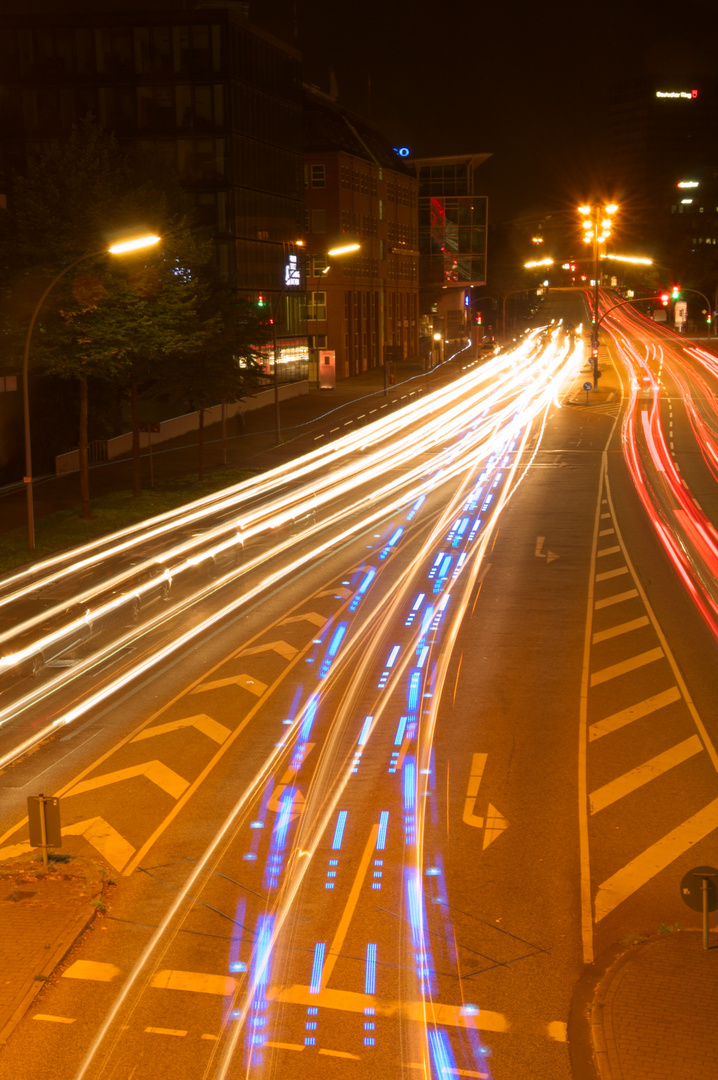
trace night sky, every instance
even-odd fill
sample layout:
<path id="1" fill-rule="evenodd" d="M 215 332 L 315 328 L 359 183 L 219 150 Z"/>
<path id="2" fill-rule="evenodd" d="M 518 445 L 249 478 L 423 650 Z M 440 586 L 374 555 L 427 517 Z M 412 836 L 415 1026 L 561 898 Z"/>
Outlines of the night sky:
<path id="1" fill-rule="evenodd" d="M 484 190 L 490 197 L 494 221 L 542 205 L 560 207 L 586 198 L 592 186 L 610 186 L 610 165 L 601 152 L 601 127 L 610 82 L 634 74 L 655 74 L 694 84 L 718 71 L 718 0 L 627 0 L 611 5 L 568 0 L 427 3 L 326 0 L 251 0 L 251 19 L 285 39 L 293 37 L 295 21 L 306 80 L 328 91 L 333 68 L 341 104 L 370 117 L 380 125 L 395 146 L 407 145 L 416 156 L 490 151 L 495 157 L 481 169 Z"/>

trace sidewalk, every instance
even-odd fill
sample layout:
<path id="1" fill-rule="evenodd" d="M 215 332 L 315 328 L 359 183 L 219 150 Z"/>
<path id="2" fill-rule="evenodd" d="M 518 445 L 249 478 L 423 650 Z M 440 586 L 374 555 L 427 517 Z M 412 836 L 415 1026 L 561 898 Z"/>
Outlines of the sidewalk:
<path id="1" fill-rule="evenodd" d="M 93 861 L 77 856 L 65 862 L 50 862 L 46 875 L 41 859 L 24 856 L 3 862 L 0 871 L 0 1047 L 6 1042 L 16 1026 L 31 1006 L 36 996 L 83 932 L 104 908 L 103 893 L 105 885 L 104 871 Z"/>
<path id="2" fill-rule="evenodd" d="M 350 412 L 356 413 L 358 405 L 366 400 L 367 408 L 374 408 L 377 399 L 404 404 L 401 397 L 411 390 L 425 390 L 428 381 L 417 360 L 396 363 L 396 383 L 385 396 L 383 368 L 339 382 L 334 390 L 313 390 L 280 403 L 280 445 L 276 443 L 274 405 L 246 413 L 243 430 L 233 421 L 228 422 L 227 467 L 266 470 L 316 447 L 315 435 L 321 431 L 326 442 L 336 435 L 330 430 L 337 424 L 343 425 Z M 152 457 L 155 480 L 167 480 L 198 473 L 198 432 L 194 432 L 155 447 Z M 34 484 L 34 508 L 36 520 L 59 510 L 79 506 L 79 473 L 37 478 Z M 109 492 L 132 489 L 132 458 L 127 457 L 90 467 L 90 498 Z M 26 498 L 23 484 L 0 493 L 0 533 L 23 526 L 26 521 Z M 223 468 L 220 424 L 205 429 L 205 472 Z M 432 390 L 459 375 L 458 364 L 453 360 L 432 371 L 430 378 Z M 142 488 L 150 486 L 149 454 L 142 451 Z"/>
<path id="3" fill-rule="evenodd" d="M 718 931 L 710 934 L 710 950 L 703 951 L 701 931 L 689 929 L 664 933 L 634 945 L 609 968 L 595 991 L 590 1012 L 591 1036 L 596 1066 L 601 1080 L 714 1080 L 718 1061 Z"/>

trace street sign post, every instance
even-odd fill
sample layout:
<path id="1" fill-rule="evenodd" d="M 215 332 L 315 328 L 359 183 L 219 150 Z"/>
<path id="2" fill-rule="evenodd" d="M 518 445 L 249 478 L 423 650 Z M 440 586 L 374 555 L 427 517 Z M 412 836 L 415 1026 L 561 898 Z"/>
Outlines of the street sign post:
<path id="1" fill-rule="evenodd" d="M 28 797 L 27 801 L 30 843 L 35 847 L 42 847 L 44 869 L 48 869 L 47 847 L 62 847 L 62 840 L 60 820 L 59 797 L 46 797 L 41 793 L 38 797 Z"/>
<path id="2" fill-rule="evenodd" d="M 708 913 L 718 909 L 718 891 L 715 880 L 718 876 L 718 869 L 710 866 L 702 866 L 694 869 L 685 874 L 681 883 L 681 895 L 685 903 L 693 910 L 702 911 L 703 921 L 703 949 L 708 950 L 709 944 Z"/>
<path id="3" fill-rule="evenodd" d="M 154 487 L 153 463 L 152 452 L 152 433 L 159 433 L 161 430 L 160 422 L 150 421 L 139 421 L 137 429 L 141 432 L 148 433 L 149 458 L 150 474 L 150 486 Z"/>
<path id="4" fill-rule="evenodd" d="M 586 381 L 583 385 L 583 389 L 586 393 L 587 397 L 586 398 L 586 404 L 588 404 L 589 398 L 588 396 L 590 391 L 593 389 L 593 385 L 590 381 Z"/>

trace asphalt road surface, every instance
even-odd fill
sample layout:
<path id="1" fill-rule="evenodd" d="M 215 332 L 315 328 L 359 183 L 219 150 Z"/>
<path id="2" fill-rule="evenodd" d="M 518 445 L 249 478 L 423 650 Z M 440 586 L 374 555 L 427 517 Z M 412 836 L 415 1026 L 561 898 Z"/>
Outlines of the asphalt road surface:
<path id="1" fill-rule="evenodd" d="M 104 622 L 97 613 L 137 586 L 138 564 L 119 566 L 105 544 L 80 589 L 70 560 L 61 607 L 81 602 L 92 633 L 62 652 L 68 667 L 22 675 L 5 692 L 0 858 L 28 849 L 23 800 L 40 789 L 60 795 L 67 850 L 101 853 L 118 883 L 107 914 L 75 951 L 0 1052 L 0 1078 L 103 1078 L 408 1076 L 562 1080 L 593 1075 L 570 1012 L 577 982 L 595 959 L 633 933 L 688 919 L 677 885 L 688 868 L 713 861 L 718 812 L 716 776 L 716 642 L 708 587 L 716 518 L 715 477 L 702 451 L 717 432 L 706 391 L 716 374 L 650 324 L 614 314 L 600 356 L 606 391 L 602 405 L 585 405 L 586 343 L 549 320 L 586 325 L 584 295 L 568 290 L 552 293 L 541 311 L 548 331 L 461 376 L 429 410 L 428 398 L 376 440 L 369 424 L 340 460 L 325 459 L 307 481 L 315 494 L 311 517 L 294 512 L 288 534 L 277 532 L 282 507 L 304 508 L 307 496 L 296 468 L 265 494 L 240 492 L 233 507 L 210 505 L 192 525 L 170 521 L 161 544 L 140 531 L 130 539 L 138 560 L 170 568 L 172 599 L 157 597 L 130 618 Z M 241 533 L 242 558 L 199 579 L 189 565 Z M 705 518 L 695 517 L 670 471 L 674 464 Z M 346 467 L 354 478 L 343 488 L 334 469 Z M 695 411 L 680 380 L 691 380 Z M 39 620 L 23 642 L 45 633 Z"/>

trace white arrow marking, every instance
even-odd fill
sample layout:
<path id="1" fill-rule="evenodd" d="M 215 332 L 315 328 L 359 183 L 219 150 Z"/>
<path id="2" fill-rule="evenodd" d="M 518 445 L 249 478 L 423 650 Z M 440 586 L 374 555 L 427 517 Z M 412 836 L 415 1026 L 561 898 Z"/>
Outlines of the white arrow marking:
<path id="1" fill-rule="evenodd" d="M 483 843 L 483 851 L 508 827 L 508 822 L 496 809 L 491 803 L 489 803 L 486 820 L 486 826 Z"/>
<path id="2" fill-rule="evenodd" d="M 545 541 L 545 537 L 539 536 L 536 541 L 535 554 L 537 557 L 546 558 L 547 564 L 560 557 L 551 551 L 543 552 L 543 546 Z"/>
<path id="3" fill-rule="evenodd" d="M 472 760 L 472 767 L 467 790 L 463 815 L 463 823 L 482 829 L 484 825 L 484 818 L 473 814 L 475 803 L 488 755 L 474 752 Z"/>

